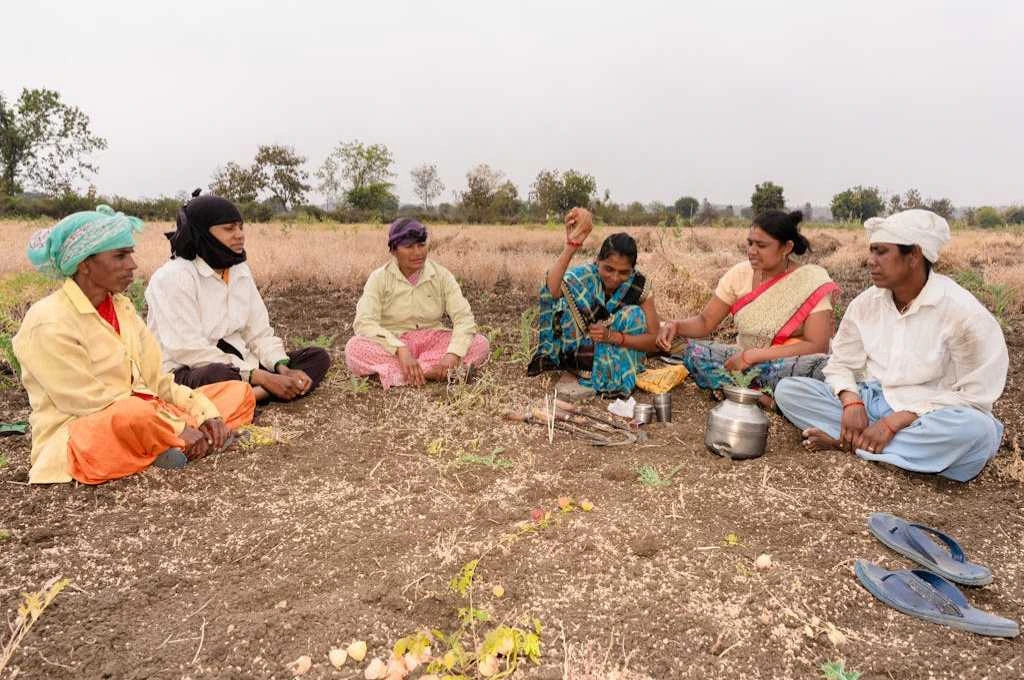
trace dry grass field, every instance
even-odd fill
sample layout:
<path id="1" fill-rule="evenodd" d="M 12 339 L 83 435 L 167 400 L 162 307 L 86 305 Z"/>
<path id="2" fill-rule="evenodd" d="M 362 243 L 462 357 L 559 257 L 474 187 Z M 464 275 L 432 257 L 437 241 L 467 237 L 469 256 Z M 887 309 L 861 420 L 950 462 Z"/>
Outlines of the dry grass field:
<path id="1" fill-rule="evenodd" d="M 10 667 L 17 678 L 290 678 L 290 662 L 310 656 L 309 678 L 360 678 L 370 657 L 386 658 L 397 639 L 427 629 L 458 630 L 460 607 L 486 611 L 491 619 L 466 630 L 467 648 L 499 624 L 529 630 L 535 617 L 542 625 L 539 664 L 524 660 L 515 678 L 814 678 L 826 662 L 842 662 L 866 678 L 1004 678 L 1024 675 L 1024 643 L 973 636 L 911 619 L 881 605 L 859 586 L 851 571 L 854 558 L 868 558 L 893 568 L 910 566 L 866 533 L 867 513 L 885 510 L 947 530 L 996 575 L 992 585 L 964 590 L 976 607 L 1024 620 L 1024 474 L 1023 271 L 1017 260 L 1024 234 L 958 231 L 939 268 L 968 284 L 1003 320 L 1011 353 L 1011 377 L 996 414 L 1008 425 L 1002 451 L 977 479 L 965 485 L 867 463 L 844 454 L 807 454 L 793 428 L 773 415 L 767 456 L 742 463 L 716 458 L 703 449 L 704 422 L 713 403 L 689 382 L 675 390 L 674 422 L 651 427 L 649 441 L 631 447 L 605 448 L 502 420 L 501 411 L 534 403 L 550 392 L 552 377 L 525 378 L 519 315 L 530 306 L 543 273 L 561 246 L 562 233 L 542 227 L 446 226 L 432 229 L 432 255 L 457 275 L 496 353 L 477 383 L 382 391 L 349 378 L 341 356 L 362 282 L 387 256 L 382 225 L 254 225 L 248 227 L 250 260 L 279 333 L 289 344 L 316 341 L 328 346 L 337 364 L 319 391 L 300 403 L 260 409 L 256 424 L 268 428 L 266 441 L 205 459 L 181 471 L 154 471 L 102 486 L 28 487 L 28 437 L 0 438 L 0 610 L 11 621 L 22 594 L 60 574 L 71 580 L 16 651 Z M 640 268 L 652 277 L 662 315 L 694 312 L 709 297 L 719 274 L 743 256 L 743 229 L 639 229 Z M 46 286 L 25 275 L 24 243 L 34 224 L 2 223 L 0 227 L 0 309 L 9 325 Z M 861 231 L 811 227 L 812 260 L 826 266 L 843 288 L 843 305 L 867 285 Z M 137 250 L 142 280 L 168 255 L 161 225 L 148 225 Z M 27 399 L 10 378 L 0 396 L 0 422 L 27 418 Z M 357 638 L 369 643 L 368 660 L 332 669 L 326 653 Z M 479 560 L 471 586 L 459 595 L 448 584 L 472 560 Z M 635 471 L 643 465 L 659 470 L 665 485 L 644 485 Z M 558 510 L 561 496 L 594 503 L 590 512 Z M 590 257 L 608 229 L 602 229 L 579 258 Z M 772 568 L 758 571 L 754 559 L 770 553 Z M 549 521 L 532 523 L 536 508 L 553 512 Z"/>

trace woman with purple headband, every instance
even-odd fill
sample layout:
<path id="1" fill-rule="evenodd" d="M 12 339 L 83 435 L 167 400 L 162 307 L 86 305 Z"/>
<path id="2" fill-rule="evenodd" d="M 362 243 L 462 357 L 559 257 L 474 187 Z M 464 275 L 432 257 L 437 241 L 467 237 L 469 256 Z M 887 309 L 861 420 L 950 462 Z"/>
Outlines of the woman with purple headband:
<path id="1" fill-rule="evenodd" d="M 415 219 L 399 219 L 389 226 L 388 247 L 394 259 L 371 273 L 357 306 L 353 327 L 356 335 L 348 341 L 345 350 L 346 363 L 353 374 L 359 376 L 377 375 L 384 389 L 401 385 L 422 385 L 429 380 L 446 380 L 463 368 L 468 369 L 482 364 L 489 355 L 489 343 L 485 336 L 479 334 L 470 307 L 452 273 L 427 257 L 427 229 Z M 442 321 L 446 313 L 454 328 L 447 330 Z"/>

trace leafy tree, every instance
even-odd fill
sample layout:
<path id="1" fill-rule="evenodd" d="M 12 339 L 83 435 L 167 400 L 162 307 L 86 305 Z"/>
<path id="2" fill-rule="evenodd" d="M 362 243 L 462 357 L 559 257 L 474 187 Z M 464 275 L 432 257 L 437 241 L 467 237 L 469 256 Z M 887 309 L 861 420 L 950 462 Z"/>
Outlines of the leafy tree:
<path id="1" fill-rule="evenodd" d="M 929 200 L 927 206 L 929 210 L 938 214 L 947 219 L 949 219 L 953 217 L 955 209 L 950 199 L 946 198 L 938 199 Z"/>
<path id="2" fill-rule="evenodd" d="M 211 193 L 237 203 L 251 203 L 256 201 L 261 187 L 260 180 L 251 169 L 245 168 L 234 162 L 230 162 L 225 165 L 216 169 L 209 187 Z"/>
<path id="3" fill-rule="evenodd" d="M 894 213 L 906 210 L 927 207 L 924 202 L 920 193 L 917 189 L 911 188 L 902 196 L 898 193 L 890 197 L 889 202 L 889 212 Z"/>
<path id="4" fill-rule="evenodd" d="M 953 216 L 955 209 L 951 201 L 947 198 L 923 200 L 921 193 L 917 189 L 911 188 L 901 197 L 898 193 L 889 198 L 889 212 L 893 213 L 913 209 L 925 209 L 930 210 L 948 219 Z"/>
<path id="5" fill-rule="evenodd" d="M 535 181 L 531 188 L 531 199 L 540 206 L 546 214 L 562 214 L 576 206 L 589 206 L 596 189 L 596 180 L 591 175 L 571 169 L 562 174 L 557 170 L 552 171 L 544 170 L 539 172 Z"/>
<path id="6" fill-rule="evenodd" d="M 974 215 L 977 225 L 983 228 L 994 228 L 1004 225 L 1004 219 L 997 209 L 989 206 L 984 206 L 976 210 Z"/>
<path id="7" fill-rule="evenodd" d="M 1012 206 L 1006 210 L 1004 217 L 1006 222 L 1010 224 L 1024 224 L 1024 207 L 1018 206 Z"/>
<path id="8" fill-rule="evenodd" d="M 497 197 L 499 188 L 504 186 L 503 181 L 504 177 L 503 173 L 493 170 L 486 164 L 481 164 L 471 169 L 467 174 L 467 189 L 461 195 L 462 206 L 466 214 L 467 220 L 471 222 L 483 222 L 489 219 L 493 214 L 492 205 Z"/>
<path id="9" fill-rule="evenodd" d="M 348 190 L 345 195 L 347 204 L 354 208 L 364 210 L 393 211 L 397 210 L 399 206 L 399 199 L 391 190 L 391 184 L 382 182 Z"/>
<path id="10" fill-rule="evenodd" d="M 89 117 L 76 107 L 64 103 L 57 92 L 45 89 L 23 89 L 16 105 L 8 104 L 0 94 L 0 194 L 17 194 L 27 185 L 54 194 L 70 191 L 74 182 L 96 172 L 96 166 L 88 160 L 89 154 L 107 148 L 107 140 L 91 133 Z"/>
<path id="11" fill-rule="evenodd" d="M 699 201 L 695 198 L 690 196 L 684 196 L 675 201 L 674 205 L 675 211 L 681 217 L 689 219 L 694 217 L 699 209 L 700 205 Z"/>
<path id="12" fill-rule="evenodd" d="M 495 219 L 504 221 L 512 219 L 516 217 L 522 207 L 522 203 L 519 199 L 518 190 L 512 181 L 507 180 L 498 186 L 491 199 L 491 215 Z"/>
<path id="13" fill-rule="evenodd" d="M 562 189 L 559 204 L 560 212 L 566 212 L 574 207 L 585 207 L 589 206 L 597 187 L 595 178 L 591 175 L 571 169 L 565 172 L 562 177 Z"/>
<path id="14" fill-rule="evenodd" d="M 263 145 L 258 148 L 252 171 L 262 189 L 270 193 L 270 198 L 279 202 L 286 208 L 297 205 L 303 201 L 306 193 L 311 187 L 306 181 L 309 175 L 302 167 L 307 161 L 306 157 L 297 154 L 293 147 L 280 145 Z"/>
<path id="15" fill-rule="evenodd" d="M 813 219 L 813 207 L 810 202 L 806 202 L 802 209 L 803 219 L 809 221 Z"/>
<path id="16" fill-rule="evenodd" d="M 785 203 L 782 186 L 777 185 L 770 181 L 765 181 L 764 183 L 756 185 L 751 198 L 751 205 L 755 215 L 760 214 L 771 209 L 785 209 Z"/>
<path id="17" fill-rule="evenodd" d="M 857 185 L 834 195 L 830 207 L 834 219 L 842 221 L 858 221 L 862 222 L 872 217 L 879 215 L 884 211 L 885 203 L 878 188 Z"/>
<path id="18" fill-rule="evenodd" d="M 696 217 L 695 221 L 700 224 L 710 224 L 720 216 L 708 199 L 704 198 L 701 204 L 701 208 Z"/>
<path id="19" fill-rule="evenodd" d="M 422 200 L 423 206 L 426 210 L 430 209 L 432 201 L 443 193 L 445 186 L 440 178 L 435 164 L 424 164 L 413 169 L 410 173 L 414 187 L 414 191 L 418 197 Z"/>
<path id="20" fill-rule="evenodd" d="M 355 189 L 361 189 L 376 184 L 384 184 L 390 187 L 390 178 L 394 176 L 391 167 L 394 161 L 392 154 L 385 145 L 379 144 L 366 145 L 356 140 L 351 142 L 341 143 L 332 151 L 316 174 L 320 181 L 318 188 L 328 199 L 337 202 L 340 197 Z"/>

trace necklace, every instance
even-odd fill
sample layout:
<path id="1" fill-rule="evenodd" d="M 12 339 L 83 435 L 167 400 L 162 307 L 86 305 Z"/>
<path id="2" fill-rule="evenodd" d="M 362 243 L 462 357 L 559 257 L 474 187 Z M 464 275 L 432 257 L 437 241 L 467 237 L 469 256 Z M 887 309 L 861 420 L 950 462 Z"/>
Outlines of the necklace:
<path id="1" fill-rule="evenodd" d="M 914 300 L 916 300 L 916 296 L 903 305 L 900 305 L 893 300 L 894 304 L 898 311 L 901 315 L 905 313 L 909 307 L 913 304 Z"/>

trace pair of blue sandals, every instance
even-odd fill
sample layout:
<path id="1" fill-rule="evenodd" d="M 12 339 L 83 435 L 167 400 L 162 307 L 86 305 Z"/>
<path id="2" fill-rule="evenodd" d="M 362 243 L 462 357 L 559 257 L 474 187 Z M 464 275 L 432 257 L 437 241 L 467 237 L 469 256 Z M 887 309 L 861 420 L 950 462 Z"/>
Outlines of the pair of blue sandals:
<path id="1" fill-rule="evenodd" d="M 879 600 L 901 612 L 934 623 L 983 635 L 1012 638 L 1019 635 L 1018 622 L 975 609 L 952 582 L 970 586 L 981 586 L 993 582 L 992 572 L 986 567 L 967 560 L 963 550 L 953 538 L 933 528 L 907 521 L 888 513 L 872 513 L 868 520 L 868 530 L 886 546 L 926 568 L 922 569 L 891 571 L 864 560 L 855 561 L 855 574 L 865 588 Z"/>

